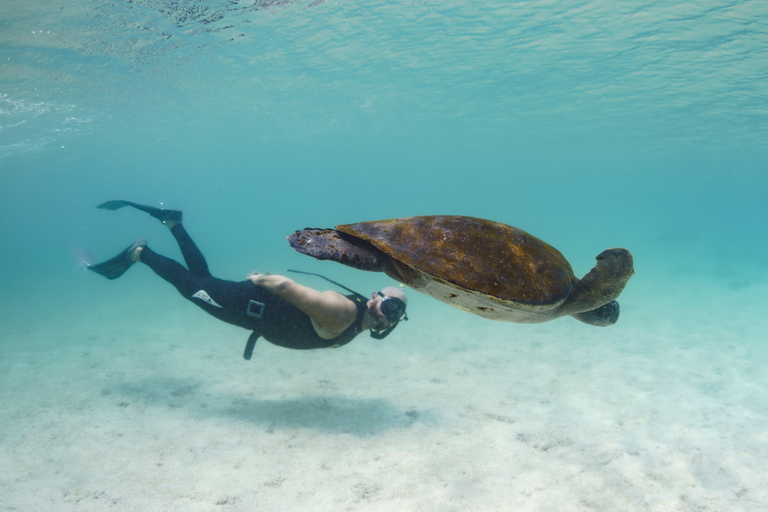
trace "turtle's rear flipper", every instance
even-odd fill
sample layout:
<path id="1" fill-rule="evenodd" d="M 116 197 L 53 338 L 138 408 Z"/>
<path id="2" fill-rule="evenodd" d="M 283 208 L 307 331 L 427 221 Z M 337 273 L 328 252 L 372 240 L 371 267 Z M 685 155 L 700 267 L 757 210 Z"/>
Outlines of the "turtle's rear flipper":
<path id="1" fill-rule="evenodd" d="M 316 258 L 320 260 L 331 260 L 361 270 L 380 272 L 385 272 L 388 256 L 366 241 L 350 236 L 333 229 L 307 228 L 295 232 L 287 237 L 292 248 L 299 252 Z"/>
<path id="2" fill-rule="evenodd" d="M 598 326 L 609 326 L 615 324 L 619 318 L 620 310 L 619 303 L 615 300 L 593 310 L 572 315 L 575 319 L 588 324 Z"/>

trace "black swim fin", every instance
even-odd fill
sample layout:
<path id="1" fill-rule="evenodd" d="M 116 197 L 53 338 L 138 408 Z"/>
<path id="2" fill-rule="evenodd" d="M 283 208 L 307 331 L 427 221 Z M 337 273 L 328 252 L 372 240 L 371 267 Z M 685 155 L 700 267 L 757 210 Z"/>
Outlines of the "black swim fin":
<path id="1" fill-rule="evenodd" d="M 103 262 L 87 266 L 86 268 L 99 274 L 111 280 L 118 278 L 128 270 L 134 263 L 131 258 L 132 253 L 136 247 L 144 247 L 147 245 L 145 239 L 138 239 L 130 246 L 111 259 Z"/>
<path id="2" fill-rule="evenodd" d="M 115 210 L 128 206 L 129 206 L 145 212 L 164 223 L 167 221 L 181 222 L 183 214 L 182 210 L 168 210 L 140 204 L 124 200 L 109 200 L 97 206 L 98 209 Z"/>

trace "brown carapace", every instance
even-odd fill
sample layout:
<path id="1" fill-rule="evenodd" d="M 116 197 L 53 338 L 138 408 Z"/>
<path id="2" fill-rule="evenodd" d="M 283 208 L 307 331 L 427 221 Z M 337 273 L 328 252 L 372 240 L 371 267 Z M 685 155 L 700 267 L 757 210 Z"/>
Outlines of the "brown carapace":
<path id="1" fill-rule="evenodd" d="M 608 249 L 597 257 L 598 265 L 580 281 L 575 277 L 570 264 L 558 250 L 523 230 L 490 220 L 459 216 L 419 216 L 342 225 L 332 229 L 307 229 L 296 232 L 288 237 L 291 246 L 299 252 L 321 259 L 329 259 L 357 269 L 383 272 L 398 281 L 457 308 L 494 320 L 531 323 L 547 321 L 566 314 L 593 325 L 611 325 L 618 319 L 619 307 L 615 300 L 634 271 L 632 257 L 626 249 Z"/>

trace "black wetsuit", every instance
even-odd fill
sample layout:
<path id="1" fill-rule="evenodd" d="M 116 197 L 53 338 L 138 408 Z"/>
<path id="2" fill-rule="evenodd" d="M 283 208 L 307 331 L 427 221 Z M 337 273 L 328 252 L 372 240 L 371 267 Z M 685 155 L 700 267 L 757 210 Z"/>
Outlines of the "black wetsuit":
<path id="1" fill-rule="evenodd" d="M 214 278 L 210 273 L 204 257 L 181 224 L 176 224 L 171 231 L 180 248 L 188 269 L 172 259 L 162 256 L 145 246 L 140 254 L 140 260 L 151 268 L 154 272 L 174 286 L 185 297 L 213 316 L 228 323 L 253 331 L 251 337 L 254 342 L 259 335 L 272 343 L 286 348 L 301 349 L 333 348 L 347 344 L 362 331 L 363 316 L 367 308 L 367 299 L 359 294 L 347 295 L 357 306 L 357 317 L 351 326 L 333 340 L 322 339 L 315 330 L 308 315 L 287 301 L 272 293 L 247 281 L 235 282 Z M 263 304 L 261 319 L 247 314 L 250 300 Z"/>

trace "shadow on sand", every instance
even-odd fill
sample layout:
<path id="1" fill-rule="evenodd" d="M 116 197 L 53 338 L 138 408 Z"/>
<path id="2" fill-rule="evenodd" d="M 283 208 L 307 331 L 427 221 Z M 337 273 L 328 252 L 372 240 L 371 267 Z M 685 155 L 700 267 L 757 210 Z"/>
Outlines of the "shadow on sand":
<path id="1" fill-rule="evenodd" d="M 200 382 L 193 379 L 181 379 L 156 377 L 134 382 L 115 382 L 103 391 L 103 395 L 119 396 L 117 406 L 166 407 L 183 410 L 193 417 L 207 417 L 226 418 L 266 426 L 269 431 L 280 429 L 310 429 L 337 434 L 343 433 L 361 437 L 375 436 L 393 430 L 407 428 L 417 423 L 437 424 L 437 416 L 432 410 L 418 409 L 402 409 L 382 398 L 355 398 L 333 394 L 321 394 L 293 398 L 260 400 L 227 394 L 216 394 L 205 391 Z"/>

